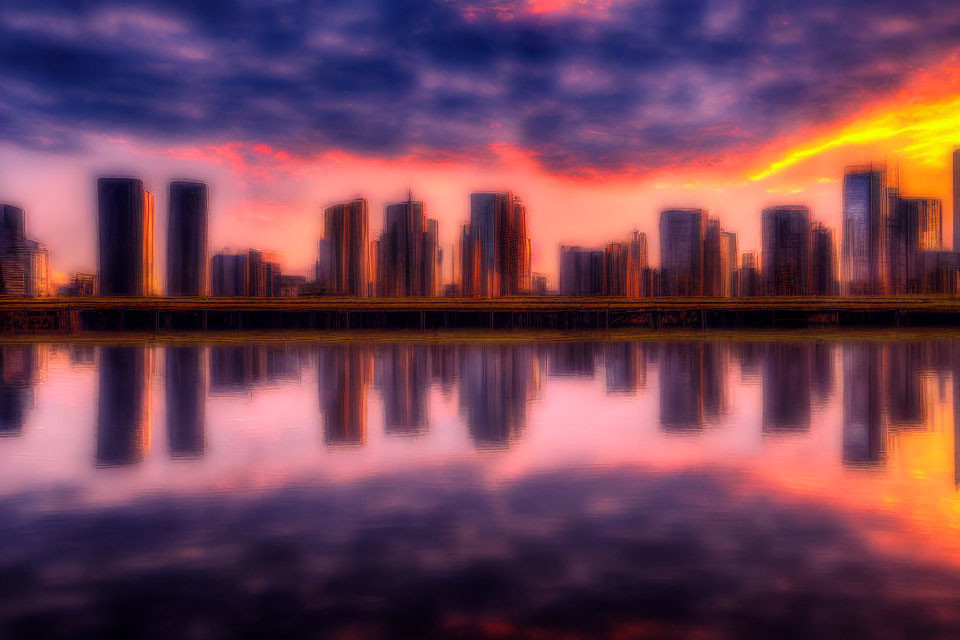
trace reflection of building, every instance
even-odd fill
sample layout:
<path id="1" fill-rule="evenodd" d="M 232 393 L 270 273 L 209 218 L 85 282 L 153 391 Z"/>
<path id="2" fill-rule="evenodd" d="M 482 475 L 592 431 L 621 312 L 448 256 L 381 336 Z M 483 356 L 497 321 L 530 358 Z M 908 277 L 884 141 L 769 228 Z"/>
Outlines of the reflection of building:
<path id="1" fill-rule="evenodd" d="M 764 295 L 808 295 L 810 291 L 810 230 L 809 211 L 806 206 L 789 205 L 767 208 L 762 211 L 762 291 Z"/>
<path id="2" fill-rule="evenodd" d="M 811 407 L 811 345 L 804 343 L 791 343 L 775 341 L 766 346 L 763 368 L 762 397 L 762 429 L 764 433 L 782 433 L 805 432 L 810 429 Z"/>
<path id="3" fill-rule="evenodd" d="M 669 209 L 661 212 L 659 226 L 661 252 L 662 294 L 670 296 L 701 295 L 703 290 L 702 282 L 704 225 L 706 216 L 701 209 Z"/>
<path id="4" fill-rule="evenodd" d="M 459 369 L 458 358 L 459 351 L 452 345 L 435 344 L 430 346 L 429 350 L 430 364 L 430 376 L 432 382 L 439 385 L 443 394 L 448 397 L 452 392 L 456 384 Z"/>
<path id="5" fill-rule="evenodd" d="M 659 361 L 660 418 L 662 427 L 666 432 L 679 432 L 699 430 L 703 425 L 702 388 L 703 384 L 702 355 L 703 344 L 698 342 L 666 342 L 661 345 Z"/>
<path id="6" fill-rule="evenodd" d="M 526 345 L 471 345 L 463 348 L 461 356 L 460 405 L 465 414 L 471 438 L 477 448 L 504 447 L 518 437 L 526 425 L 527 404 L 540 390 L 540 367 L 534 349 Z"/>
<path id="7" fill-rule="evenodd" d="M 817 341 L 812 348 L 812 389 L 814 396 L 818 402 L 825 402 L 833 392 L 835 374 L 834 373 L 834 347 L 832 343 Z"/>
<path id="8" fill-rule="evenodd" d="M 34 345 L 0 346 L 0 436 L 20 435 L 26 420 L 27 413 L 33 402 L 33 387 L 36 378 L 38 363 L 38 347 Z"/>
<path id="9" fill-rule="evenodd" d="M 422 345 L 398 344 L 391 344 L 383 347 L 376 362 L 375 378 L 383 399 L 385 429 L 388 433 L 405 434 L 417 434 L 426 430 L 429 424 L 429 364 L 427 347 Z"/>
<path id="10" fill-rule="evenodd" d="M 717 422 L 728 410 L 728 402 L 726 382 L 727 356 L 726 346 L 722 343 L 717 341 L 709 341 L 702 344 L 701 353 L 702 368 L 701 382 L 703 418 L 707 422 Z"/>
<path id="11" fill-rule="evenodd" d="M 142 346 L 103 346 L 100 351 L 99 366 L 99 393 L 97 425 L 96 466 L 113 466 L 133 464 L 142 460 L 150 444 L 148 369 L 146 348 Z"/>
<path id="12" fill-rule="evenodd" d="M 358 343 L 322 347 L 319 354 L 319 394 L 320 408 L 324 415 L 324 437 L 327 444 L 361 445 L 365 443 L 366 435 L 367 389 L 372 373 L 372 356 L 367 347 Z"/>
<path id="13" fill-rule="evenodd" d="M 98 183 L 98 222 L 99 268 L 98 274 L 100 294 L 107 296 L 140 296 L 151 295 L 154 291 L 153 256 L 153 194 L 145 190 L 141 180 L 133 178 L 99 178 Z"/>
<path id="14" fill-rule="evenodd" d="M 845 172 L 843 187 L 843 223 L 841 261 L 841 276 L 844 293 L 877 295 L 887 292 L 886 246 L 889 202 L 886 190 L 886 167 L 863 167 L 848 167 Z"/>
<path id="15" fill-rule="evenodd" d="M 44 297 L 50 295 L 49 264 L 49 253 L 44 244 L 27 239 L 25 216 L 22 209 L 8 204 L 0 204 L 0 292 L 9 295 L 33 297 Z"/>
<path id="16" fill-rule="evenodd" d="M 530 240 L 527 234 L 526 209 L 519 197 L 508 192 L 500 193 L 485 192 L 470 194 L 470 223 L 464 226 L 461 236 L 461 294 L 470 297 L 486 297 L 505 296 L 528 292 L 530 288 Z"/>
<path id="17" fill-rule="evenodd" d="M 249 343 L 229 346 L 213 346 L 210 350 L 210 393 L 216 395 L 236 393 L 246 393 L 258 386 L 284 380 L 299 380 L 300 368 L 299 355 L 291 346 Z"/>
<path id="18" fill-rule="evenodd" d="M 169 191 L 167 254 L 167 294 L 174 296 L 196 296 L 205 295 L 207 291 L 207 185 L 201 182 L 181 181 L 170 182 Z"/>
<path id="19" fill-rule="evenodd" d="M 646 386 L 646 349 L 637 342 L 613 342 L 605 344 L 604 356 L 606 392 L 611 393 L 633 393 Z"/>
<path id="20" fill-rule="evenodd" d="M 923 397 L 920 372 L 924 367 L 924 345 L 920 341 L 890 341 L 885 346 L 884 379 L 885 384 L 884 403 L 889 428 L 921 428 L 925 425 Z"/>
<path id="21" fill-rule="evenodd" d="M 326 263 L 328 271 L 324 275 L 328 282 L 329 289 L 332 293 L 355 296 L 369 296 L 371 267 L 370 263 L 368 225 L 368 208 L 366 199 L 359 198 L 349 202 L 334 205 L 324 209 L 324 240 L 321 244 L 320 264 Z"/>
<path id="22" fill-rule="evenodd" d="M 201 347 L 191 346 L 166 347 L 165 382 L 167 433 L 171 457 L 193 457 L 202 455 L 205 447 L 204 427 L 205 423 L 205 378 L 204 351 Z"/>
<path id="23" fill-rule="evenodd" d="M 880 465 L 884 460 L 886 444 L 886 431 L 883 423 L 882 408 L 883 404 L 881 378 L 882 353 L 880 344 L 865 341 L 843 344 L 843 461 L 845 465 L 864 466 Z"/>
<path id="24" fill-rule="evenodd" d="M 554 343 L 549 347 L 549 377 L 566 377 L 593 378 L 595 374 L 595 355 L 596 345 L 588 342 L 570 341 Z"/>

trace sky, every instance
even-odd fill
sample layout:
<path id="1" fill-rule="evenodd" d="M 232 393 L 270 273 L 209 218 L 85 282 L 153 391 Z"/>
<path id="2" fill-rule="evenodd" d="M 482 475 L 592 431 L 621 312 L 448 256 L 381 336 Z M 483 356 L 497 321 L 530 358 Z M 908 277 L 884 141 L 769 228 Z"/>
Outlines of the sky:
<path id="1" fill-rule="evenodd" d="M 556 277 L 559 243 L 597 245 L 625 238 L 633 228 L 648 233 L 652 263 L 658 260 L 657 220 L 662 207 L 701 206 L 740 236 L 741 249 L 759 248 L 761 208 L 776 204 L 807 204 L 814 219 L 839 227 L 841 178 L 845 164 L 886 163 L 906 194 L 944 198 L 944 243 L 951 245 L 950 152 L 960 141 L 960 4 L 952 0 L 673 0 L 67 0 L 4 0 L 0 5 L 0 200 L 25 207 L 30 235 L 50 246 L 52 267 L 61 273 L 96 269 L 95 177 L 102 174 L 139 175 L 157 196 L 157 256 L 164 263 L 167 183 L 181 177 L 210 183 L 210 249 L 256 247 L 280 252 L 288 272 L 312 271 L 323 206 L 360 195 L 369 198 L 372 232 L 379 233 L 384 203 L 405 198 L 409 188 L 438 221 L 447 255 L 468 215 L 470 190 L 513 190 L 527 204 L 534 270 Z"/>

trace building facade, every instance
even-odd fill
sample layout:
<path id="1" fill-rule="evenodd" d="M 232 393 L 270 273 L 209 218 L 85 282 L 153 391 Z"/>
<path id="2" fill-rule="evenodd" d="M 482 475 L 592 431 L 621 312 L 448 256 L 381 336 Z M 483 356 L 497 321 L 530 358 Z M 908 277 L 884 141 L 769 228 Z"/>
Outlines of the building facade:
<path id="1" fill-rule="evenodd" d="M 888 291 L 887 248 L 889 201 L 886 185 L 886 167 L 847 167 L 844 174 L 842 211 L 843 221 L 841 260 L 841 277 L 844 293 L 855 295 L 882 295 Z"/>
<path id="2" fill-rule="evenodd" d="M 788 205 L 767 208 L 762 211 L 762 244 L 761 267 L 762 291 L 763 295 L 809 295 L 811 274 L 810 261 L 810 228 L 809 211 L 807 207 L 798 205 Z"/>
<path id="3" fill-rule="evenodd" d="M 208 288 L 207 228 L 208 224 L 207 185 L 201 182 L 183 181 L 173 181 L 169 186 L 166 279 L 167 294 L 173 296 L 199 296 L 206 295 Z"/>
<path id="4" fill-rule="evenodd" d="M 484 192 L 470 194 L 470 221 L 461 234 L 461 295 L 472 297 L 490 297 L 516 295 L 530 291 L 531 266 L 530 261 L 530 240 L 527 232 L 526 209 L 520 198 L 509 192 Z"/>
<path id="5" fill-rule="evenodd" d="M 659 223 L 661 258 L 661 278 L 663 295 L 670 296 L 703 295 L 703 244 L 705 220 L 705 212 L 700 209 L 668 209 L 661 212 Z"/>
<path id="6" fill-rule="evenodd" d="M 153 294 L 155 279 L 152 271 L 153 263 L 153 195 L 144 189 L 142 181 L 136 178 L 107 177 L 98 179 L 98 277 L 101 296 L 144 296 Z"/>
<path id="7" fill-rule="evenodd" d="M 578 297 L 603 295 L 604 285 L 604 251 L 597 249 L 588 249 L 583 247 L 562 245 L 560 252 L 559 292 L 561 296 L 573 296 Z"/>
<path id="8" fill-rule="evenodd" d="M 359 198 L 348 202 L 334 205 L 324 209 L 324 238 L 328 244 L 329 256 L 329 287 L 331 292 L 339 295 L 360 296 L 368 296 L 371 292 L 370 276 L 371 272 L 368 226 L 368 207 L 366 199 Z"/>
<path id="9" fill-rule="evenodd" d="M 435 296 L 439 294 L 440 255 L 437 220 L 426 219 L 422 202 L 409 200 L 401 203 L 388 204 L 386 208 L 384 229 L 377 244 L 377 295 L 382 297 Z"/>

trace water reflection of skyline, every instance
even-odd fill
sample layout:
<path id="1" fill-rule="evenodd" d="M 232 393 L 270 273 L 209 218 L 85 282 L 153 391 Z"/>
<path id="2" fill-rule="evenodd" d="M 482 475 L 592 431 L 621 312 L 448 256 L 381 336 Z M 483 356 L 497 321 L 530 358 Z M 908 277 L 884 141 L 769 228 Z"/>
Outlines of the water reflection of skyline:
<path id="1" fill-rule="evenodd" d="M 261 388 L 300 384 L 305 364 L 314 367 L 324 444 L 366 446 L 371 406 L 379 406 L 383 418 L 374 418 L 375 426 L 389 436 L 425 437 L 431 432 L 431 391 L 455 400 L 469 440 L 476 449 L 507 448 L 523 440 L 531 407 L 550 384 L 598 385 L 610 398 L 656 393 L 659 427 L 664 434 L 695 436 L 722 424 L 737 409 L 737 389 L 759 384 L 759 436 L 809 435 L 815 416 L 830 398 L 839 397 L 839 459 L 849 467 L 884 467 L 890 439 L 899 433 L 928 430 L 936 405 L 952 399 L 954 427 L 960 422 L 959 341 L 917 339 L 889 343 L 875 340 L 726 342 L 714 340 L 523 343 L 393 343 L 177 345 L 159 348 L 137 345 L 58 349 L 68 355 L 70 365 L 82 368 L 94 363 L 98 377 L 95 459 L 97 466 L 132 465 L 144 459 L 152 439 L 152 361 L 163 363 L 161 380 L 168 454 L 173 458 L 201 458 L 206 453 L 208 428 L 207 397 L 255 394 Z M 20 436 L 34 402 L 35 388 L 49 348 L 43 344 L 0 347 L 0 435 Z M 653 385 L 648 377 L 652 367 L 656 374 Z"/>

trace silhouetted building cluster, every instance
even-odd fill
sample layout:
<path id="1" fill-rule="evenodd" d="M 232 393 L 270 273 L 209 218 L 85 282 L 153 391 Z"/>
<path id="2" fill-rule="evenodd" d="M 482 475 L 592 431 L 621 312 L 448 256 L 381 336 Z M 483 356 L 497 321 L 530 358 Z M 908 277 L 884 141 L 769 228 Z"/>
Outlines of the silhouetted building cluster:
<path id="1" fill-rule="evenodd" d="M 25 213 L 21 208 L 8 204 L 0 204 L 0 293 L 16 296 L 43 297 L 50 295 L 49 260 L 49 253 L 45 245 L 27 238 Z"/>
<path id="2" fill-rule="evenodd" d="M 568 296 L 600 296 L 637 297 L 651 294 L 646 290 L 644 274 L 647 270 L 647 241 L 646 234 L 634 230 L 629 240 L 609 243 L 602 249 L 589 249 L 577 246 L 560 246 L 559 295 Z"/>
<path id="3" fill-rule="evenodd" d="M 275 253 L 252 250 L 234 253 L 225 251 L 213 255 L 211 273 L 213 295 L 221 297 L 279 297 L 281 293 L 281 268 Z"/>

